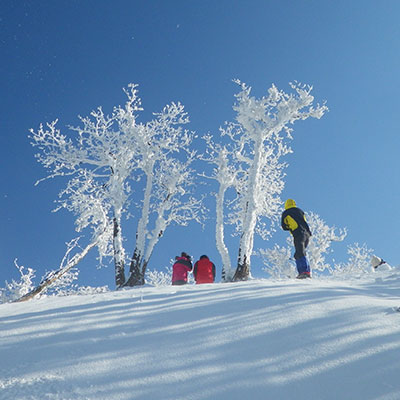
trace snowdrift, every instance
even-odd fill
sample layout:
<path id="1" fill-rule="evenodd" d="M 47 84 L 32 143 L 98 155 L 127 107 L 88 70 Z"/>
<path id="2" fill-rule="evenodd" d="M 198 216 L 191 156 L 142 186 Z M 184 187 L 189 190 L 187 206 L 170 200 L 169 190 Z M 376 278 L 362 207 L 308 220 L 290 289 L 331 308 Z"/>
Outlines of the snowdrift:
<path id="1" fill-rule="evenodd" d="M 299 400 L 322 399 L 400 399 L 400 297 L 400 274 L 393 270 L 378 272 L 360 280 L 315 279 L 308 281 L 283 281 L 257 280 L 240 283 L 158 288 L 147 287 L 93 295 L 41 299 L 19 304 L 4 304 L 0 306 L 0 400 L 40 399 L 57 400 L 120 399 L 172 400 L 183 399 L 294 399 Z"/>

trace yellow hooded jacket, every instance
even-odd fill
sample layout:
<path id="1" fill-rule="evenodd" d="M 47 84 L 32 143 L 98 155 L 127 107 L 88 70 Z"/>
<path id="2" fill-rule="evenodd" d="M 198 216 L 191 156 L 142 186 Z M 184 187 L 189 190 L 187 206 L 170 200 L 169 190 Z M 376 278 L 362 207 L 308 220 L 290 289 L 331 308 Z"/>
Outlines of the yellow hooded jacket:
<path id="1" fill-rule="evenodd" d="M 311 236 L 311 232 L 306 220 L 304 213 L 301 209 L 297 208 L 294 199 L 288 199 L 285 203 L 285 210 L 282 215 L 281 222 L 282 229 L 290 231 L 292 235 L 303 232 L 308 232 Z"/>

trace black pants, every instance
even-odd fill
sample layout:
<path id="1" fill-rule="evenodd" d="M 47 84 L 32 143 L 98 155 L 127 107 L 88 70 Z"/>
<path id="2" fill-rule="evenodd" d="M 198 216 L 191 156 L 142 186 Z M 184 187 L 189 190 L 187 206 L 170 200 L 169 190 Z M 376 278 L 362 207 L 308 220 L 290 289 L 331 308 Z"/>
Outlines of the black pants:
<path id="1" fill-rule="evenodd" d="M 183 285 L 187 284 L 187 282 L 183 280 L 179 280 L 174 282 L 173 281 L 172 285 Z"/>
<path id="2" fill-rule="evenodd" d="M 306 251 L 305 251 L 309 243 L 310 236 L 308 232 L 304 231 L 302 231 L 293 235 L 295 251 L 294 257 L 296 261 L 297 260 L 301 258 L 306 256 Z"/>

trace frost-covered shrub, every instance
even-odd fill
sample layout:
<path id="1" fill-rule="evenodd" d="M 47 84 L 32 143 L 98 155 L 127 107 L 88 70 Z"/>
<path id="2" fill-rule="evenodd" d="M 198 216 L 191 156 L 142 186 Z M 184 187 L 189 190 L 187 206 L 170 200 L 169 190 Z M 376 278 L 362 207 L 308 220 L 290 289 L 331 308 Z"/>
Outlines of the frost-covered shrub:
<path id="1" fill-rule="evenodd" d="M 343 263 L 335 265 L 333 272 L 332 270 L 333 275 L 349 275 L 357 277 L 358 276 L 373 272 L 373 269 L 370 262 L 371 257 L 373 253 L 373 249 L 370 249 L 364 244 L 360 246 L 358 243 L 348 246 L 348 250 L 349 258 L 347 263 Z"/>
<path id="2" fill-rule="evenodd" d="M 336 227 L 330 227 L 325 222 L 318 214 L 311 212 L 306 214 L 306 218 L 311 230 L 312 234 L 307 250 L 307 256 L 311 266 L 314 271 L 319 271 L 321 272 L 326 270 L 331 271 L 331 265 L 326 261 L 325 256 L 333 251 L 331 247 L 332 242 L 342 242 L 345 238 L 347 234 L 346 228 L 342 229 L 339 229 L 339 233 L 336 233 Z"/>
<path id="3" fill-rule="evenodd" d="M 291 278 L 296 276 L 296 272 L 294 264 L 290 261 L 291 253 L 291 249 L 288 247 L 282 247 L 276 244 L 273 249 L 261 249 L 259 252 L 265 263 L 265 267 L 262 269 L 266 272 L 273 278 Z"/>
<path id="4" fill-rule="evenodd" d="M 145 277 L 146 279 L 146 283 L 150 284 L 150 285 L 158 287 L 163 286 L 167 286 L 171 285 L 172 271 L 172 267 L 167 267 L 165 268 L 166 272 L 162 271 L 152 270 L 147 269 Z"/>
<path id="5" fill-rule="evenodd" d="M 17 260 L 15 260 L 14 263 L 20 274 L 20 281 L 13 280 L 9 283 L 7 280 L 5 283 L 5 288 L 0 288 L 0 297 L 1 303 L 3 303 L 16 300 L 31 291 L 34 287 L 33 280 L 35 276 L 35 271 L 31 268 L 24 269 L 26 267 L 17 265 Z"/>

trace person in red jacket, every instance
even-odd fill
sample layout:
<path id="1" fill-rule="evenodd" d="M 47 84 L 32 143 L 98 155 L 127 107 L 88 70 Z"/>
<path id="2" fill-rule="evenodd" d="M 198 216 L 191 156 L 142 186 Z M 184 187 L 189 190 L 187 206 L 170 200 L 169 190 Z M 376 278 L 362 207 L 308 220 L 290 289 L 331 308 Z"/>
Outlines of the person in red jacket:
<path id="1" fill-rule="evenodd" d="M 172 283 L 172 285 L 183 285 L 187 283 L 188 278 L 188 274 L 192 269 L 192 265 L 191 258 L 187 253 L 183 252 L 182 252 L 180 257 L 176 256 L 176 261 L 173 266 Z"/>
<path id="2" fill-rule="evenodd" d="M 202 255 L 199 260 L 195 263 L 193 273 L 197 285 L 198 284 L 209 283 L 213 283 L 215 279 L 215 265 L 209 259 L 207 255 Z"/>

